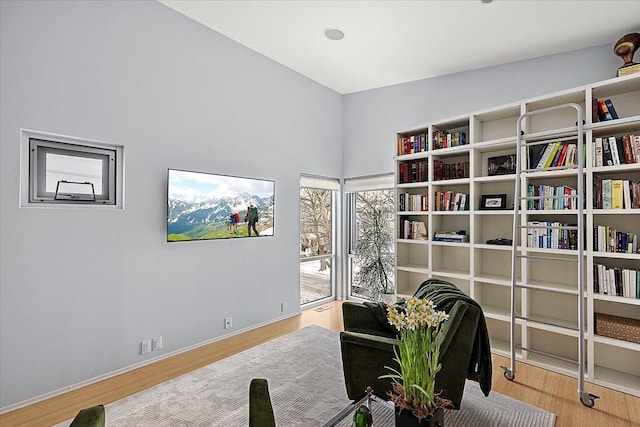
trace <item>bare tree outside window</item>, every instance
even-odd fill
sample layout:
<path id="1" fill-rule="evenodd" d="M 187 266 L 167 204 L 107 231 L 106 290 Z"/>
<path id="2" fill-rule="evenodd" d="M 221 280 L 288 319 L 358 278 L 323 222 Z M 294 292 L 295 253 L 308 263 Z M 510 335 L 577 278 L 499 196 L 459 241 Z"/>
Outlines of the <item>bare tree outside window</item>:
<path id="1" fill-rule="evenodd" d="M 394 243 L 393 239 L 394 219 L 394 197 L 393 190 L 377 190 L 375 191 L 364 191 L 355 193 L 355 244 L 352 248 L 352 291 L 354 295 L 378 301 L 383 299 L 384 295 L 395 293 L 393 274 L 394 276 Z"/>
<path id="2" fill-rule="evenodd" d="M 333 190 L 305 187 L 301 187 L 300 192 L 300 251 L 301 271 L 300 275 L 301 287 L 301 304 L 305 304 L 332 296 L 332 261 L 333 253 L 332 238 Z"/>
<path id="3" fill-rule="evenodd" d="M 301 223 L 300 243 L 301 251 L 301 257 L 324 255 L 331 254 L 332 243 L 331 238 L 331 229 L 332 191 L 328 190 L 302 187 L 300 195 Z M 321 268 L 326 269 L 328 265 L 324 263 Z"/>

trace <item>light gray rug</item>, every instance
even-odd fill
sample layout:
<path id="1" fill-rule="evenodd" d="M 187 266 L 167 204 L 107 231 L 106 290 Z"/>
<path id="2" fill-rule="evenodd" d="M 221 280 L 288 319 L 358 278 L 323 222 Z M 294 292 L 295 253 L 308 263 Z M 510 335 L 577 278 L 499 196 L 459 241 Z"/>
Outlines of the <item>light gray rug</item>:
<path id="1" fill-rule="evenodd" d="M 338 333 L 316 326 L 309 327 L 237 354 L 106 406 L 106 420 L 109 427 L 127 426 L 171 427 L 186 426 L 221 426 L 228 427 L 248 425 L 248 390 L 251 379 L 257 377 L 267 378 L 277 423 L 279 427 L 320 426 L 348 404 L 343 377 Z M 486 426 L 507 427 L 554 427 L 555 415 L 532 406 L 493 392 L 485 399 L 476 383 L 469 382 L 466 387 L 461 410 L 454 413 L 456 427 Z M 386 425 L 383 414 L 375 420 L 376 426 L 393 425 L 392 414 Z M 452 425 L 446 414 L 446 426 Z M 68 426 L 69 421 L 55 427 Z M 345 420 L 342 425 L 348 425 L 350 420 Z"/>

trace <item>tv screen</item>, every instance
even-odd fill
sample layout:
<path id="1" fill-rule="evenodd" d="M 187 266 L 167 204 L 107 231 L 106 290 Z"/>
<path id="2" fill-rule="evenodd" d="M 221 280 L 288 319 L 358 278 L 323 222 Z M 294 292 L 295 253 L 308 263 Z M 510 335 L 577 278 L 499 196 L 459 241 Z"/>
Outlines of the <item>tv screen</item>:
<path id="1" fill-rule="evenodd" d="M 167 242 L 182 241 L 239 238 L 266 236 L 273 236 L 274 232 L 273 224 L 274 210 L 275 182 L 270 180 L 255 179 L 189 171 L 168 169 L 168 186 Z"/>

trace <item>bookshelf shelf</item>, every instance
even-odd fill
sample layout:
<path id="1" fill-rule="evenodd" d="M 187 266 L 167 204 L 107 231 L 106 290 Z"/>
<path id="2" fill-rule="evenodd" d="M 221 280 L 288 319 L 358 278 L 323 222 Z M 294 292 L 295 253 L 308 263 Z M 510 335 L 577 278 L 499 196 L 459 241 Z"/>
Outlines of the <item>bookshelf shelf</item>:
<path id="1" fill-rule="evenodd" d="M 493 352 L 508 356 L 510 325 L 509 307 L 511 246 L 486 244 L 491 239 L 512 238 L 515 175 L 489 175 L 489 159 L 516 154 L 516 123 L 521 114 L 571 102 L 582 106 L 584 114 L 585 162 L 581 178 L 575 168 L 523 173 L 523 185 L 577 187 L 578 178 L 584 179 L 586 205 L 584 209 L 585 247 L 580 256 L 584 257 L 586 328 L 587 380 L 640 397 L 640 345 L 593 335 L 594 313 L 604 307 L 612 313 L 621 311 L 636 319 L 640 318 L 640 299 L 598 294 L 593 289 L 595 263 L 611 268 L 640 269 L 640 253 L 604 252 L 594 250 L 593 227 L 608 226 L 624 233 L 640 235 L 640 208 L 595 209 L 595 178 L 640 182 L 640 162 L 606 166 L 595 166 L 595 138 L 640 134 L 640 73 L 591 84 L 422 125 L 410 130 L 398 132 L 398 136 L 424 134 L 428 143 L 428 151 L 394 156 L 397 175 L 399 163 L 419 161 L 428 163 L 427 181 L 398 184 L 396 193 L 427 194 L 429 211 L 397 211 L 396 224 L 405 218 L 425 222 L 429 240 L 396 239 L 398 295 L 410 296 L 425 279 L 433 277 L 449 280 L 478 301 L 484 309 Z M 517 311 L 539 322 L 516 319 L 517 344 L 577 362 L 577 275 L 573 264 L 563 261 L 523 259 L 517 263 L 525 288 L 517 288 Z M 557 110 L 548 114 L 544 112 L 527 118 L 524 131 L 528 141 L 543 141 L 575 136 L 577 132 L 575 115 Z M 577 377 L 578 364 L 531 352 L 516 350 L 518 360 Z M 569 224 L 577 223 L 578 209 L 520 210 L 522 221 L 551 221 Z M 467 211 L 435 211 L 435 198 L 438 192 L 467 193 Z M 526 255 L 556 258 L 578 257 L 578 250 L 525 247 L 519 233 L 516 242 Z M 437 180 L 434 167 L 438 163 L 468 163 L 469 177 Z M 593 116 L 593 99 L 611 99 L 620 118 L 604 122 Z M 480 205 L 482 195 L 507 194 L 506 210 L 481 210 Z M 470 243 L 433 241 L 436 232 L 465 230 Z M 435 135 L 465 133 L 464 144 L 436 149 Z M 547 323 L 567 325 L 576 329 L 558 328 Z M 556 291 L 551 295 L 543 290 Z"/>
<path id="2" fill-rule="evenodd" d="M 618 304 L 626 304 L 631 305 L 640 306 L 640 298 L 628 298 L 617 296 L 613 296 L 597 294 L 593 295 L 594 300 L 609 301 Z"/>

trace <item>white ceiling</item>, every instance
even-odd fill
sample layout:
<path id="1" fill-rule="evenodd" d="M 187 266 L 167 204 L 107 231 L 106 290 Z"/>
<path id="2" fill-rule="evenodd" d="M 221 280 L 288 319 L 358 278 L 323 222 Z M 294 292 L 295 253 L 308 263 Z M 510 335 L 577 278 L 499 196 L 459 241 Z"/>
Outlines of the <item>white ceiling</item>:
<path id="1" fill-rule="evenodd" d="M 292 69 L 342 94 L 380 87 L 599 45 L 613 43 L 629 32 L 640 32 L 640 0 L 497 0 L 485 5 L 481 0 L 424 0 L 420 1 L 388 0 L 371 1 L 359 0 L 286 0 L 282 1 L 260 0 L 158 0 L 163 4 Z M 346 34 L 342 41 L 333 41 L 324 37 L 324 30 L 337 27 Z"/>

